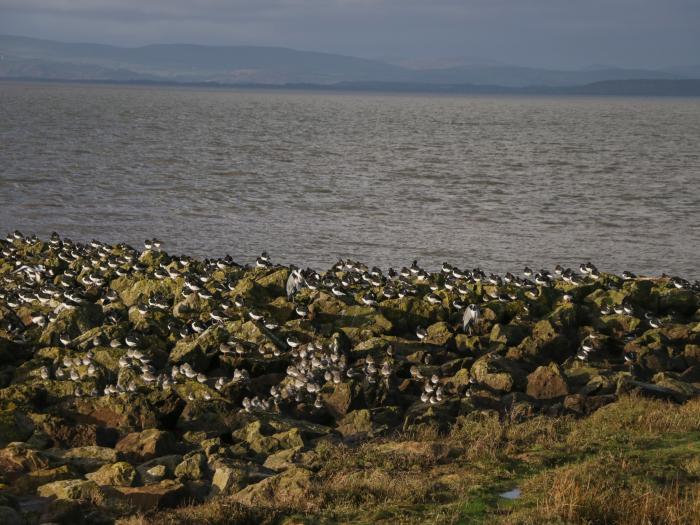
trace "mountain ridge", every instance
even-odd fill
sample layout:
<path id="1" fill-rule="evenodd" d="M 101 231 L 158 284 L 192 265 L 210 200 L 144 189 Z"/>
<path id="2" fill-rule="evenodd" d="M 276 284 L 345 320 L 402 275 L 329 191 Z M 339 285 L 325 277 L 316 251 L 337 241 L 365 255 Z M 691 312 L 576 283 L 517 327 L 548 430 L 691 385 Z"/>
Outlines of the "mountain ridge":
<path id="1" fill-rule="evenodd" d="M 567 70 L 501 65 L 471 65 L 441 68 L 415 69 L 370 59 L 313 51 L 302 51 L 283 47 L 261 46 L 210 46 L 194 44 L 152 44 L 136 47 L 125 47 L 85 43 L 69 43 L 9 35 L 0 35 L 0 78 L 76 80 L 160 81 L 188 83 L 251 84 L 282 85 L 293 84 L 333 85 L 348 82 L 426 84 L 440 86 L 468 84 L 520 88 L 536 86 L 559 87 L 582 85 L 612 80 L 679 80 L 700 77 L 700 68 L 695 75 L 696 66 L 681 66 L 664 70 L 606 67 L 602 69 Z"/>

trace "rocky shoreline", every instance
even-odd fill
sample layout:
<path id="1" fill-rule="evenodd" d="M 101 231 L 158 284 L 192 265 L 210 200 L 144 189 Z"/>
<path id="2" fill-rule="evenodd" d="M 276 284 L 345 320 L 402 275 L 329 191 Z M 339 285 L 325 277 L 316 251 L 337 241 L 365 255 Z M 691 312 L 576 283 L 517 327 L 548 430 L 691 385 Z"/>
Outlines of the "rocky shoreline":
<path id="1" fill-rule="evenodd" d="M 522 275 L 498 275 L 446 265 L 435 273 L 417 265 L 385 272 L 354 261 L 341 261 L 324 273 L 273 264 L 265 253 L 254 264 L 242 266 L 230 258 L 202 260 L 168 254 L 157 240 L 148 240 L 142 252 L 124 244 L 74 243 L 55 234 L 46 242 L 14 232 L 0 246 L 0 523 L 108 523 L 130 514 L 226 498 L 245 506 L 260 507 L 307 498 L 312 491 L 328 445 L 342 443 L 353 446 L 373 439 L 430 432 L 445 433 L 470 414 L 494 414 L 517 422 L 544 415 L 584 417 L 630 393 L 683 403 L 700 393 L 700 285 L 674 276 L 643 277 L 607 274 L 588 262 L 577 269 L 525 270 Z"/>

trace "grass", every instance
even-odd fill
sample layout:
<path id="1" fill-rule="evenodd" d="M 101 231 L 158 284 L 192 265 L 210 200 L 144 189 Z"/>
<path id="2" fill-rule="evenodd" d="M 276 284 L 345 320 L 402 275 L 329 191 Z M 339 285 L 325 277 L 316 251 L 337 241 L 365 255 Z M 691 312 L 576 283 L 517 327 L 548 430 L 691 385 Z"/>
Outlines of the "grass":
<path id="1" fill-rule="evenodd" d="M 493 413 L 475 413 L 460 419 L 447 436 L 428 429 L 416 434 L 373 441 L 354 447 L 323 442 L 315 450 L 322 460 L 312 488 L 301 507 L 251 509 L 221 498 L 200 505 L 121 520 L 121 525 L 164 525 L 174 523 L 246 524 L 250 523 L 291 524 L 370 523 L 393 525 L 426 523 L 464 525 L 480 524 L 521 525 L 537 524 L 598 525 L 673 525 L 700 524 L 700 400 L 693 400 L 682 406 L 630 396 L 605 407 L 585 419 L 536 417 L 517 423 Z M 515 487 L 522 489 L 522 498 L 508 501 L 498 495 Z"/>

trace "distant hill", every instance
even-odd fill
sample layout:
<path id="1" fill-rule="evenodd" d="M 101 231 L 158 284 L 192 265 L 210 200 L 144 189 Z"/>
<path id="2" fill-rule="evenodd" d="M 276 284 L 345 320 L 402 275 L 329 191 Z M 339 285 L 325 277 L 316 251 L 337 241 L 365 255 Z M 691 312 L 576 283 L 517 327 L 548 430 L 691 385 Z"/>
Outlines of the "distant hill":
<path id="1" fill-rule="evenodd" d="M 53 71 L 65 66 L 72 73 L 78 65 L 92 77 L 101 75 L 106 79 L 111 76 L 111 71 L 120 71 L 121 78 L 130 74 L 136 79 L 148 77 L 174 81 L 191 82 L 203 81 L 233 83 L 252 82 L 279 84 L 290 82 L 308 82 L 327 84 L 349 80 L 371 80 L 402 79 L 403 68 L 380 62 L 353 57 L 272 47 L 234 46 L 219 47 L 183 44 L 157 45 L 129 48 L 92 44 L 72 44 L 6 35 L 0 37 L 0 54 L 5 57 L 0 63 L 0 76 L 21 76 L 14 73 L 26 69 L 23 62 L 30 61 L 41 65 L 37 77 L 50 63 L 55 66 Z"/>
<path id="2" fill-rule="evenodd" d="M 673 68 L 664 71 L 597 66 L 579 70 L 561 70 L 521 67 L 493 64 L 436 68 L 432 66 L 421 69 L 348 56 L 275 47 L 237 46 L 205 46 L 185 44 L 151 45 L 139 47 L 122 47 L 84 43 L 66 43 L 16 36 L 0 35 L 0 78 L 59 80 L 149 81 L 158 82 L 273 85 L 310 84 L 325 86 L 352 83 L 381 84 L 413 89 L 417 86 L 432 86 L 434 90 L 454 90 L 454 86 L 474 85 L 497 91 L 509 88 L 535 88 L 540 91 L 556 87 L 580 86 L 608 81 L 639 80 L 676 80 L 700 77 L 700 67 L 692 66 Z"/>

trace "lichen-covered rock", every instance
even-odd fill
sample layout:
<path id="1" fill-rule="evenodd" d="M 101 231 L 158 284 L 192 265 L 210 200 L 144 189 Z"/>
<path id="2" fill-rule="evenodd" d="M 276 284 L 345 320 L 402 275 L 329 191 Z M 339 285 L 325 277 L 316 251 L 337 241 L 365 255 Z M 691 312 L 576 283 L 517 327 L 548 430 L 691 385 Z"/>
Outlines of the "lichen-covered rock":
<path id="1" fill-rule="evenodd" d="M 119 455 L 117 451 L 111 448 L 98 446 L 83 446 L 69 449 L 64 451 L 56 450 L 55 452 L 58 457 L 79 469 L 85 472 L 93 471 L 106 464 L 116 463 L 119 459 Z"/>
<path id="2" fill-rule="evenodd" d="M 251 506 L 273 506 L 278 502 L 292 503 L 302 501 L 310 491 L 312 486 L 313 472 L 300 467 L 293 467 L 281 473 L 254 484 L 250 485 L 232 495 L 235 501 Z"/>
<path id="3" fill-rule="evenodd" d="M 136 483 L 138 476 L 136 470 L 131 464 L 124 462 L 119 462 L 111 464 L 105 465 L 93 473 L 86 474 L 86 478 L 93 481 L 99 485 L 116 486 L 124 486 L 128 487 L 132 486 Z"/>
<path id="4" fill-rule="evenodd" d="M 275 471 L 282 471 L 292 467 L 295 465 L 295 460 L 299 455 L 303 448 L 300 446 L 279 451 L 268 456 L 264 462 L 263 466 Z"/>
<path id="5" fill-rule="evenodd" d="M 403 297 L 405 298 L 387 300 L 381 302 L 379 310 L 392 324 L 395 330 L 407 331 L 412 332 L 419 326 L 426 327 L 436 322 L 445 320 L 447 317 L 445 310 L 439 305 L 432 305 L 428 302 L 415 297 Z"/>
<path id="6" fill-rule="evenodd" d="M 275 433 L 269 426 L 260 421 L 254 421 L 243 428 L 234 432 L 233 437 L 243 441 L 247 444 L 248 448 L 257 454 L 268 455 L 276 451 L 296 447 L 303 447 L 304 443 L 300 429 L 294 428 Z"/>
<path id="7" fill-rule="evenodd" d="M 471 375 L 481 384 L 495 391 L 505 393 L 510 392 L 515 388 L 522 388 L 526 382 L 526 371 L 518 365 L 516 361 L 509 359 L 505 359 L 494 354 L 488 354 L 476 360 L 470 371 Z"/>
<path id="8" fill-rule="evenodd" d="M 194 481 L 203 479 L 207 474 L 207 460 L 206 455 L 202 452 L 195 451 L 185 456 L 182 462 L 177 465 L 174 472 L 176 477 L 181 481 Z"/>
<path id="9" fill-rule="evenodd" d="M 38 495 L 44 497 L 53 497 L 57 499 L 78 500 L 92 500 L 100 497 L 102 493 L 97 484 L 93 481 L 81 479 L 71 479 L 67 480 L 55 481 L 38 487 L 37 490 Z"/>
<path id="10" fill-rule="evenodd" d="M 454 348 L 454 341 L 455 335 L 448 324 L 443 321 L 428 326 L 427 333 L 426 342 L 433 345 L 449 348 Z"/>
<path id="11" fill-rule="evenodd" d="M 513 346 L 517 345 L 527 336 L 529 332 L 526 326 L 518 323 L 513 323 L 505 324 L 495 323 L 492 328 L 489 339 L 492 342 L 502 343 L 508 346 Z"/>

